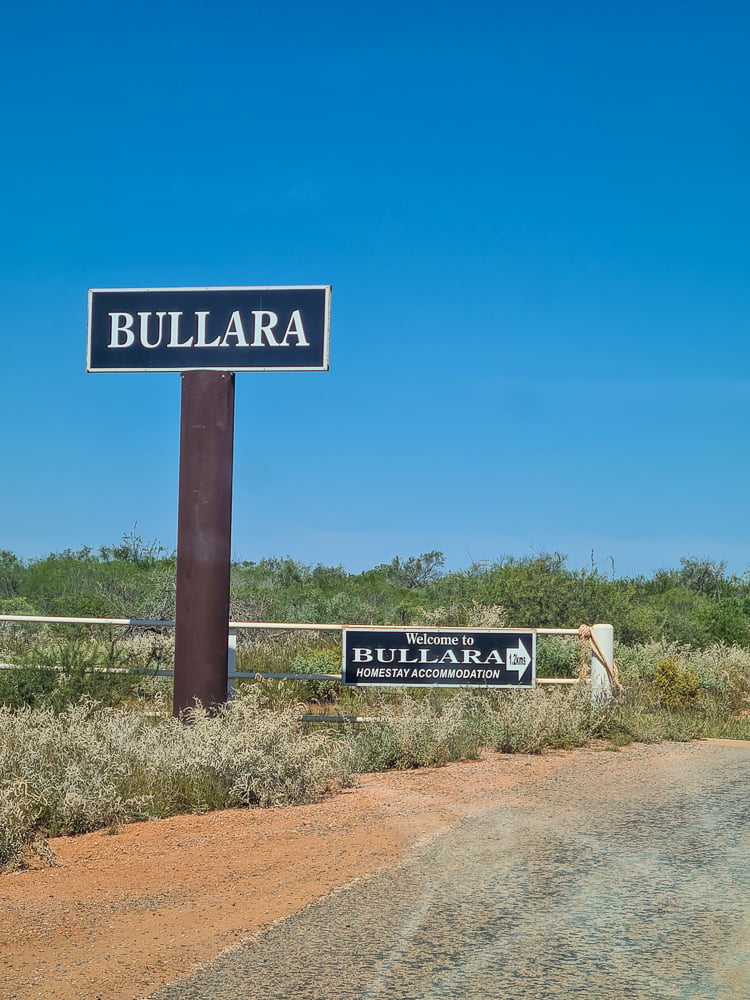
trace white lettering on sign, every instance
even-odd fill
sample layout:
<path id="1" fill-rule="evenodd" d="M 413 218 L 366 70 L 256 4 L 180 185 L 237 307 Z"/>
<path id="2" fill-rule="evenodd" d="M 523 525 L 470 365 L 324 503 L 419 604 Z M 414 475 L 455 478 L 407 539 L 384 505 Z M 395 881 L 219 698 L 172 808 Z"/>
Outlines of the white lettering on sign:
<path id="1" fill-rule="evenodd" d="M 298 309 L 293 311 L 286 329 L 284 338 L 281 342 L 280 346 L 289 346 L 288 340 L 290 336 L 297 338 L 297 346 L 309 346 L 303 326 L 300 310 Z"/>
<path id="2" fill-rule="evenodd" d="M 354 647 L 352 651 L 353 663 L 370 663 L 375 662 L 383 664 L 395 663 L 406 664 L 440 664 L 444 663 L 485 665 L 492 664 L 503 665 L 503 659 L 499 650 L 491 649 L 483 656 L 480 650 L 472 649 L 454 650 L 450 648 L 440 651 L 431 649 L 425 645 L 414 649 L 407 647 Z"/>
<path id="3" fill-rule="evenodd" d="M 167 348 L 180 348 L 192 346 L 193 340 L 192 336 L 186 341 L 182 342 L 179 340 L 180 326 L 180 319 L 184 313 L 181 312 L 168 312 L 167 314 L 170 318 L 170 337 Z"/>
<path id="4" fill-rule="evenodd" d="M 128 313 L 114 312 L 108 314 L 110 319 L 110 341 L 108 345 L 109 348 L 126 348 L 131 346 L 135 341 L 135 336 L 133 330 L 134 316 Z M 121 334 L 124 334 L 124 339 L 121 338 Z"/>
<path id="5" fill-rule="evenodd" d="M 457 645 L 459 642 L 459 637 L 456 635 L 431 635 L 422 633 L 406 632 L 408 643 L 425 644 L 448 645 Z"/>
<path id="6" fill-rule="evenodd" d="M 209 314 L 209 311 L 198 311 L 195 313 L 197 321 L 197 329 L 195 347 L 215 347 L 219 345 L 221 339 L 218 336 L 210 342 L 206 340 L 206 319 Z"/>
<path id="7" fill-rule="evenodd" d="M 502 671 L 498 670 L 486 670 L 434 669 L 427 668 L 416 670 L 414 673 L 417 678 L 422 679 L 445 679 L 474 680 L 485 681 L 502 679 Z"/>
<path id="8" fill-rule="evenodd" d="M 156 313 L 156 315 L 158 322 L 158 341 L 160 345 L 163 337 L 164 317 L 167 315 L 166 312 L 160 311 Z"/>
<path id="9" fill-rule="evenodd" d="M 399 668 L 370 668 L 367 667 L 357 670 L 357 678 L 400 679 L 408 679 L 412 673 L 411 669 Z"/>
<path id="10" fill-rule="evenodd" d="M 228 338 L 232 337 L 236 339 L 236 346 L 248 347 L 248 343 L 246 338 L 242 321 L 239 310 L 235 310 L 232 314 L 221 342 L 221 347 L 228 347 Z"/>
<path id="11" fill-rule="evenodd" d="M 280 346 L 276 340 L 272 332 L 278 321 L 278 317 L 276 313 L 269 311 L 260 310 L 251 312 L 254 318 L 254 332 L 252 344 L 253 347 L 263 346 L 264 336 L 269 346 L 276 347 Z"/>
<path id="12" fill-rule="evenodd" d="M 152 314 L 149 312 L 138 312 L 139 322 L 139 339 L 141 344 L 145 347 L 150 349 L 160 346 L 162 335 L 162 323 L 159 324 L 156 341 L 152 343 L 149 339 L 149 321 Z"/>
<path id="13" fill-rule="evenodd" d="M 270 348 L 310 347 L 300 309 L 292 311 L 284 328 L 283 337 L 279 340 L 274 332 L 279 324 L 279 316 L 270 310 L 251 310 L 247 319 L 252 327 L 252 340 L 248 342 L 243 319 L 239 309 L 232 312 L 226 325 L 211 328 L 211 312 L 204 309 L 193 312 L 194 330 L 188 331 L 192 325 L 183 312 L 112 312 L 108 313 L 110 327 L 108 349 L 128 349 L 138 341 L 143 348 L 153 349 L 162 346 L 165 339 L 165 317 L 169 317 L 169 331 L 165 347 L 176 349 L 193 347 L 198 348 L 224 348 L 234 346 L 244 348 Z"/>
<path id="14" fill-rule="evenodd" d="M 404 679 L 413 678 L 421 680 L 431 680 L 436 679 L 486 681 L 503 679 L 503 671 L 497 670 L 442 668 L 431 667 L 414 669 L 394 667 L 368 667 L 357 668 L 356 675 L 357 679 Z"/>

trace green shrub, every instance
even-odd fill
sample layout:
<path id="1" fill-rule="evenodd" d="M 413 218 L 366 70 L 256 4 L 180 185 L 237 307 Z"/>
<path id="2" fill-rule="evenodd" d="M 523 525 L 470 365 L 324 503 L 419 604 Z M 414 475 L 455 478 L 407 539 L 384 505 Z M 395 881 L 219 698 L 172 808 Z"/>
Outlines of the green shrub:
<path id="1" fill-rule="evenodd" d="M 0 669 L 0 705 L 15 709 L 27 706 L 35 706 L 47 703 L 59 686 L 59 675 L 56 670 L 48 668 L 32 666 L 22 666 L 12 669 Z"/>
<path id="2" fill-rule="evenodd" d="M 537 675 L 541 677 L 558 677 L 562 678 L 577 677 L 580 663 L 580 642 L 578 638 L 571 636 L 547 636 L 543 635 L 538 637 L 537 644 Z"/>
<path id="3" fill-rule="evenodd" d="M 330 674 L 341 675 L 341 646 L 314 649 L 304 653 L 298 653 L 289 666 L 289 673 L 306 674 Z M 330 703 L 335 702 L 342 686 L 338 680 L 321 679 L 300 681 L 297 689 L 303 700 L 308 703 Z"/>
<path id="4" fill-rule="evenodd" d="M 694 671 L 681 666 L 675 657 L 659 660 L 654 675 L 654 684 L 660 704 L 667 708 L 680 708 L 695 703 L 701 688 L 701 681 L 699 675 Z"/>

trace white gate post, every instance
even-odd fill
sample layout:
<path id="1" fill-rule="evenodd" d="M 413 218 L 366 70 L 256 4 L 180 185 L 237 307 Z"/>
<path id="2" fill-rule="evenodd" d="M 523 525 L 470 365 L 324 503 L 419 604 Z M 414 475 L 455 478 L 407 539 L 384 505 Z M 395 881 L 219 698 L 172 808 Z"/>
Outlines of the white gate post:
<path id="1" fill-rule="evenodd" d="M 236 661 L 237 639 L 237 631 L 231 628 L 228 633 L 227 679 L 227 701 L 231 701 L 234 697 L 235 689 Z"/>
<path id="2" fill-rule="evenodd" d="M 612 696 L 612 685 L 610 676 L 605 666 L 597 655 L 592 644 L 591 673 L 591 694 L 592 704 L 601 704 L 610 700 Z M 592 636 L 611 668 L 614 660 L 614 632 L 612 624 L 593 624 L 592 629 Z"/>

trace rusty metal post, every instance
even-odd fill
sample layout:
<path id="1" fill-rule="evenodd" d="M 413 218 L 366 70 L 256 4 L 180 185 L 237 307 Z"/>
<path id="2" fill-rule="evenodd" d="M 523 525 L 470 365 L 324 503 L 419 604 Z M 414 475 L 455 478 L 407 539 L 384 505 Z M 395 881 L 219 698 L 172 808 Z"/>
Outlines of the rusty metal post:
<path id="1" fill-rule="evenodd" d="M 234 373 L 196 370 L 182 373 L 177 565 L 176 623 L 173 714 L 178 716 L 197 699 L 207 707 L 225 702 L 227 697 L 227 674 L 234 420 Z"/>

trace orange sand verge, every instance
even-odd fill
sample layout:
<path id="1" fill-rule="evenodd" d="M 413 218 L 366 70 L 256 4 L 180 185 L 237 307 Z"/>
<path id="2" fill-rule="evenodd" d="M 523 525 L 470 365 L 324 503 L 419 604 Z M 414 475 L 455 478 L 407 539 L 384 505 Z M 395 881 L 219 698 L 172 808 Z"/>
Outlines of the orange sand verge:
<path id="1" fill-rule="evenodd" d="M 276 919 L 291 914 L 332 889 L 399 860 L 416 840 L 445 828 L 465 816 L 514 801 L 513 788 L 562 768 L 585 762 L 594 749 L 532 757 L 493 754 L 480 761 L 454 764 L 441 768 L 363 776 L 359 787 L 333 795 L 314 805 L 263 810 L 234 810 L 134 824 L 113 835 L 100 832 L 50 842 L 62 866 L 0 875 L 0 997 L 11 1000 L 135 1000 L 187 973 L 190 969 Z"/>

